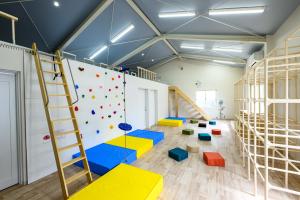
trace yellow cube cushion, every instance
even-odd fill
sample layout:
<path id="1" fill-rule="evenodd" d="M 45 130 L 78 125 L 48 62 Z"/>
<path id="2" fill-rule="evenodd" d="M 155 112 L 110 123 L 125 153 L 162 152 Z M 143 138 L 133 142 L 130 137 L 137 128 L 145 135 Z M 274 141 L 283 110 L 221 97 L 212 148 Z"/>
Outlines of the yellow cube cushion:
<path id="1" fill-rule="evenodd" d="M 178 127 L 182 125 L 183 123 L 183 121 L 181 120 L 174 120 L 166 119 L 162 119 L 158 121 L 158 125 L 163 126 L 167 126 Z"/>
<path id="2" fill-rule="evenodd" d="M 153 146 L 153 140 L 141 138 L 130 136 L 126 136 L 126 148 L 136 150 L 137 154 L 137 158 L 139 158 L 144 154 L 150 150 Z M 112 145 L 123 147 L 125 147 L 125 136 L 122 136 L 115 138 L 105 143 Z"/>
<path id="3" fill-rule="evenodd" d="M 99 178 L 91 184 L 76 193 L 69 198 L 71 200 L 134 200 L 156 200 L 162 191 L 163 187 L 163 178 L 161 175 L 132 166 L 125 164 L 120 164 L 109 172 L 103 176 Z"/>

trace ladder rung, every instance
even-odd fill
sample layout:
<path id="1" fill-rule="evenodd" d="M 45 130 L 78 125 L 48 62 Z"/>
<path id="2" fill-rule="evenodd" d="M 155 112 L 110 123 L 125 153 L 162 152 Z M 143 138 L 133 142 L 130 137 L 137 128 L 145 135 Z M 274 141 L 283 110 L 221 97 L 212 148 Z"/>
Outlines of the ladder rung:
<path id="1" fill-rule="evenodd" d="M 54 135 L 57 136 L 62 136 L 67 135 L 73 133 L 77 133 L 80 131 L 72 130 L 71 131 L 59 132 L 55 132 Z"/>
<path id="2" fill-rule="evenodd" d="M 70 96 L 66 94 L 50 94 L 47 96 L 54 96 L 52 97 L 57 96 Z"/>
<path id="3" fill-rule="evenodd" d="M 41 62 L 44 62 L 54 64 L 61 64 L 61 62 L 51 60 L 41 59 Z"/>
<path id="4" fill-rule="evenodd" d="M 51 85 L 67 85 L 65 83 L 61 83 L 51 82 L 45 82 L 46 84 Z"/>
<path id="5" fill-rule="evenodd" d="M 78 143 L 74 143 L 76 144 L 73 144 L 59 148 L 58 151 L 61 152 L 62 152 L 75 147 L 80 146 L 80 144 Z"/>
<path id="6" fill-rule="evenodd" d="M 89 171 L 85 170 L 84 170 L 80 172 L 75 174 L 72 176 L 66 179 L 66 184 L 70 184 L 71 183 L 77 179 L 78 179 L 85 175 L 89 173 Z"/>
<path id="7" fill-rule="evenodd" d="M 75 118 L 63 118 L 59 119 L 55 119 L 51 121 L 53 122 L 57 122 L 66 121 L 75 120 Z"/>
<path id="8" fill-rule="evenodd" d="M 84 159 L 86 158 L 84 157 L 80 157 L 82 156 L 78 157 L 69 161 L 62 164 L 62 167 L 65 168 L 75 163 Z"/>
<path id="9" fill-rule="evenodd" d="M 48 108 L 53 109 L 67 108 L 74 107 L 72 106 L 48 106 Z"/>
<path id="10" fill-rule="evenodd" d="M 42 72 L 52 74 L 61 74 L 61 72 L 58 72 L 50 70 L 45 70 Z"/>

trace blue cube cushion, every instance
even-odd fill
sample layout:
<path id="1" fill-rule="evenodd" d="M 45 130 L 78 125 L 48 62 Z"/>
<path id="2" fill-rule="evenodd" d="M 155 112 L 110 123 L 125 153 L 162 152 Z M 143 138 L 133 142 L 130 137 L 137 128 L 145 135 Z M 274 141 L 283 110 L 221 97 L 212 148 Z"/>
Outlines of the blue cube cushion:
<path id="1" fill-rule="evenodd" d="M 216 125 L 216 121 L 209 121 L 209 125 Z"/>
<path id="2" fill-rule="evenodd" d="M 211 141 L 211 135 L 207 133 L 199 133 L 198 135 L 198 139 L 204 141 Z"/>
<path id="3" fill-rule="evenodd" d="M 165 119 L 178 120 L 182 120 L 184 124 L 185 122 L 186 124 L 186 118 L 182 117 L 168 117 Z"/>
<path id="4" fill-rule="evenodd" d="M 86 150 L 86 153 L 88 161 L 90 168 L 91 171 L 99 175 L 102 175 L 106 173 L 121 163 L 125 163 L 129 164 L 133 162 L 137 159 L 135 150 L 125 148 L 107 144 L 103 143 L 104 144 L 101 144 Z M 82 161 L 78 162 L 74 164 L 80 167 L 84 167 Z M 80 153 L 76 153 L 71 157 L 76 158 L 80 156 Z"/>
<path id="5" fill-rule="evenodd" d="M 186 150 L 176 147 L 176 148 L 169 150 L 168 154 L 169 156 L 170 157 L 177 161 L 181 161 L 187 158 L 188 158 L 188 152 Z"/>
<path id="6" fill-rule="evenodd" d="M 163 132 L 159 132 L 147 130 L 142 130 L 138 129 L 136 130 L 131 132 L 126 135 L 131 136 L 142 138 L 149 139 L 153 140 L 153 144 L 155 145 L 164 139 L 164 134 Z"/>

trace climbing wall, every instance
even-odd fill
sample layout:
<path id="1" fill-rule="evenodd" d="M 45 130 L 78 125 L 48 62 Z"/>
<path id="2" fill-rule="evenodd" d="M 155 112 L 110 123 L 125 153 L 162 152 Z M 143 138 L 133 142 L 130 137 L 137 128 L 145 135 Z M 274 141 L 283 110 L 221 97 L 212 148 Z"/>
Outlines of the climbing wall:
<path id="1" fill-rule="evenodd" d="M 70 60 L 65 60 L 64 64 L 66 71 L 70 89 L 73 101 L 78 101 L 74 105 L 74 109 L 76 114 L 79 126 L 86 149 L 108 140 L 124 133 L 118 129 L 118 124 L 124 121 L 124 99 L 123 78 L 123 74 L 118 72 L 95 66 Z M 72 80 L 73 75 L 74 85 Z M 72 73 L 71 77 L 70 69 Z"/>

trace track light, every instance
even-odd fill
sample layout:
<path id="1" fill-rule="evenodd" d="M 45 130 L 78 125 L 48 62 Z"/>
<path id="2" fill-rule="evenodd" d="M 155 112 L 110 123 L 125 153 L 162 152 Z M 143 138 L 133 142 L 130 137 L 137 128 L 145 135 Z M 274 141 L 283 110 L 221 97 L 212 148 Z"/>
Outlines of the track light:
<path id="1" fill-rule="evenodd" d="M 184 49 L 191 49 L 204 50 L 204 46 L 203 45 L 199 46 L 201 45 L 192 45 L 182 44 L 180 47 Z"/>
<path id="2" fill-rule="evenodd" d="M 133 29 L 135 28 L 134 25 L 130 24 L 132 25 L 130 25 L 122 31 L 116 35 L 116 36 L 112 38 L 111 42 L 114 43 L 117 41 Z"/>
<path id="3" fill-rule="evenodd" d="M 218 48 L 216 47 L 212 49 L 212 51 L 216 51 L 229 52 L 240 53 L 243 51 L 240 49 L 236 49 L 222 48 Z"/>
<path id="4" fill-rule="evenodd" d="M 59 7 L 60 5 L 61 4 L 57 1 L 54 1 L 53 4 L 55 7 Z"/>
<path id="5" fill-rule="evenodd" d="M 229 61 L 219 60 L 213 60 L 213 62 L 215 62 L 225 64 L 235 64 L 237 63 Z"/>
<path id="6" fill-rule="evenodd" d="M 91 54 L 93 55 L 88 58 L 91 60 L 92 60 L 105 50 L 107 49 L 107 46 L 106 45 L 102 47 L 93 54 Z"/>
<path id="7" fill-rule="evenodd" d="M 247 7 L 233 8 L 215 9 L 210 9 L 209 11 L 209 15 L 229 15 L 246 14 L 259 14 L 264 12 L 265 8 L 264 6 L 259 6 L 257 7 Z"/>
<path id="8" fill-rule="evenodd" d="M 196 15 L 195 11 L 179 11 L 177 12 L 171 12 L 159 13 L 159 18 L 170 18 L 185 17 L 191 17 Z"/>

